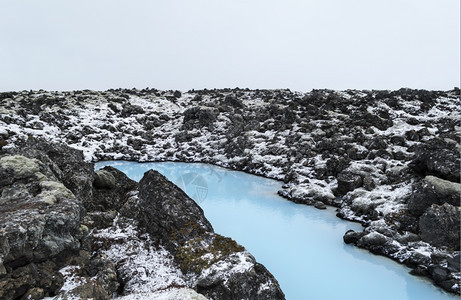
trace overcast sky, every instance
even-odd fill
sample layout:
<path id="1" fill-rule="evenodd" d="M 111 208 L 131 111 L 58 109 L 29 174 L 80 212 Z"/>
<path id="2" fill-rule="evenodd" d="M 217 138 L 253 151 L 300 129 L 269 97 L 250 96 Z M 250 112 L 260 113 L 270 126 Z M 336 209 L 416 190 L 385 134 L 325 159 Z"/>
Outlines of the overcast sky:
<path id="1" fill-rule="evenodd" d="M 397 89 L 403 87 L 447 90 L 460 85 L 460 0 L 217 0 L 134 0 L 118 1 L 112 0 L 82 1 L 44 0 L 38 1 L 0 0 L 0 91 L 37 89 L 60 90 L 126 88 L 190 89 L 234 87 L 263 88 L 285 88 L 305 92 L 314 88 L 347 89 Z"/>

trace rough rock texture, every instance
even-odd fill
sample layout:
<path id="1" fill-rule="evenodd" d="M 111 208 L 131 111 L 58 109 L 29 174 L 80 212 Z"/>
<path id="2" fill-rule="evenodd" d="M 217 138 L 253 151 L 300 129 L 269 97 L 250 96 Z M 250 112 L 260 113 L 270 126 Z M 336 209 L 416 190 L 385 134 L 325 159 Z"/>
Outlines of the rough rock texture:
<path id="1" fill-rule="evenodd" d="M 41 139 L 30 138 L 17 148 L 1 149 L 0 157 L 0 299 L 41 299 L 48 296 L 57 299 L 112 299 L 115 295 L 125 299 L 149 299 L 155 297 L 162 299 L 203 299 L 211 295 L 217 299 L 284 299 L 284 295 L 274 277 L 247 252 L 233 241 L 215 234 L 199 206 L 181 190 L 157 172 L 148 171 L 139 184 L 127 178 L 125 174 L 109 166 L 94 172 L 92 164 L 84 161 L 80 152 L 64 145 L 51 144 Z M 188 251 L 199 251 L 201 264 L 188 265 L 190 257 L 184 254 Z M 210 241 L 211 247 L 190 247 L 193 241 L 202 241 L 202 246 Z M 214 284 L 205 284 L 211 280 Z"/>
<path id="2" fill-rule="evenodd" d="M 339 173 L 337 177 L 338 183 L 337 193 L 341 195 L 343 195 L 350 191 L 352 191 L 362 186 L 363 184 L 363 180 L 361 176 L 357 174 L 355 174 L 351 172 L 344 171 L 340 173 Z"/>
<path id="3" fill-rule="evenodd" d="M 64 265 L 77 261 L 84 265 L 89 262 L 88 228 L 82 222 L 85 212 L 83 203 L 90 201 L 91 185 L 89 186 L 90 192 L 77 185 L 91 183 L 93 177 L 92 164 L 84 162 L 82 154 L 66 146 L 53 145 L 41 140 L 30 139 L 16 151 L 8 151 L 0 154 L 0 171 L 2 179 L 0 183 L 0 219 L 1 225 L 0 246 L 0 299 L 13 299 L 23 297 L 39 298 L 59 294 L 64 281 L 63 274 L 59 271 Z M 104 290 L 105 299 L 109 298 L 113 290 Z"/>
<path id="4" fill-rule="evenodd" d="M 175 260 L 180 266 L 182 271 L 189 279 L 192 288 L 196 289 L 198 292 L 214 299 L 284 299 L 284 295 L 279 286 L 276 279 L 241 246 L 231 239 L 223 237 L 214 233 L 211 225 L 204 216 L 201 208 L 178 187 L 172 183 L 157 171 L 149 170 L 140 181 L 137 195 L 129 205 L 122 208 L 122 215 L 135 219 L 139 222 L 141 228 L 148 232 L 155 243 L 159 243 L 176 256 Z"/>
<path id="5" fill-rule="evenodd" d="M 38 160 L 19 155 L 11 155 L 0 157 L 0 190 L 1 194 L 0 201 L 0 263 L 1 261 L 0 271 L 0 297 L 12 298 L 17 297 L 42 281 L 40 273 L 47 274 L 42 269 L 42 263 L 63 253 L 77 251 L 85 234 L 85 230 L 79 225 L 83 214 L 83 207 L 80 201 L 54 176 L 53 172 L 49 167 Z M 42 288 L 47 292 L 54 294 L 59 276 L 55 276 L 56 278 Z M 21 276 L 23 271 L 28 276 Z"/>
<path id="6" fill-rule="evenodd" d="M 192 129 L 196 127 L 200 128 L 204 126 L 211 126 L 214 121 L 216 120 L 217 112 L 211 108 L 207 107 L 193 107 L 184 111 L 183 128 L 188 129 Z"/>
<path id="7" fill-rule="evenodd" d="M 418 146 L 415 150 L 415 157 L 413 160 L 411 165 L 414 170 L 422 174 L 432 174 L 441 178 L 456 182 L 460 182 L 460 174 L 459 170 L 460 162 L 460 151 L 459 144 L 453 141 L 439 138 L 434 138 L 423 144 Z"/>
<path id="8" fill-rule="evenodd" d="M 121 212 L 139 221 L 142 226 L 160 243 L 165 246 L 170 250 L 174 250 L 177 246 L 182 244 L 192 238 L 200 235 L 206 232 L 213 232 L 212 226 L 204 216 L 202 209 L 178 187 L 172 183 L 157 171 L 150 170 L 145 173 L 143 178 L 139 184 L 139 200 L 136 204 L 137 210 L 133 210 L 133 206 L 129 211 L 125 209 Z"/>
<path id="9" fill-rule="evenodd" d="M 93 192 L 94 198 L 92 202 L 87 205 L 87 207 L 97 211 L 107 212 L 109 210 L 113 210 L 118 211 L 126 202 L 130 196 L 129 193 L 137 188 L 137 183 L 127 178 L 125 174 L 114 168 L 108 166 L 95 172 L 95 179 L 93 185 Z"/>
<path id="10" fill-rule="evenodd" d="M 442 206 L 434 204 L 423 214 L 419 220 L 419 225 L 420 235 L 423 240 L 435 246 L 445 246 L 455 250 L 460 250 L 460 208 L 446 203 L 445 202 Z"/>
<path id="11" fill-rule="evenodd" d="M 278 286 L 277 280 L 273 277 L 265 267 L 256 262 L 255 258 L 241 246 L 237 244 L 234 240 L 211 233 L 206 233 L 188 241 L 178 249 L 175 257 L 184 272 L 193 278 L 193 286 L 201 293 L 212 299 L 284 299 L 284 295 L 280 288 L 273 288 Z"/>
<path id="12" fill-rule="evenodd" d="M 192 90 L 188 92 L 128 89 L 65 92 L 31 91 L 3 93 L 0 111 L 0 138 L 4 149 L 15 148 L 20 141 L 30 136 L 42 136 L 84 151 L 86 161 L 106 159 L 121 159 L 141 161 L 166 161 L 205 162 L 282 180 L 285 184 L 279 194 L 297 203 L 321 206 L 320 202 L 338 207 L 338 217 L 360 222 L 366 227 L 362 237 L 353 243 L 411 266 L 416 272 L 432 278 L 429 266 L 444 267 L 448 259 L 457 255 L 457 251 L 428 243 L 422 240 L 419 232 L 420 220 L 432 204 L 441 205 L 446 202 L 456 207 L 455 194 L 451 188 L 444 200 L 440 191 L 430 192 L 423 186 L 432 176 L 438 178 L 436 185 L 442 180 L 460 183 L 460 120 L 461 110 L 459 90 L 441 91 L 412 90 L 404 88 L 396 91 L 358 90 L 335 91 L 329 90 L 313 90 L 307 93 L 293 92 L 289 90 L 260 90 L 236 89 Z M 89 186 L 94 180 L 79 183 L 78 177 L 64 186 L 73 192 L 80 186 Z M 451 292 L 459 293 L 459 284 L 449 286 L 446 280 L 436 282 Z M 111 214 L 95 214 L 101 222 L 110 220 Z M 459 277 L 459 272 L 449 270 L 449 280 Z M 89 200 L 94 191 L 83 188 Z M 455 235 L 459 226 L 455 226 L 448 230 Z M 135 203 L 136 195 L 128 195 L 129 201 Z"/>
<path id="13" fill-rule="evenodd" d="M 452 205 L 459 206 L 461 197 L 461 184 L 445 180 L 432 176 L 426 176 L 425 178 L 415 185 L 411 195 L 408 200 L 408 211 L 413 215 L 420 216 L 433 204 L 441 205 L 447 203 Z"/>

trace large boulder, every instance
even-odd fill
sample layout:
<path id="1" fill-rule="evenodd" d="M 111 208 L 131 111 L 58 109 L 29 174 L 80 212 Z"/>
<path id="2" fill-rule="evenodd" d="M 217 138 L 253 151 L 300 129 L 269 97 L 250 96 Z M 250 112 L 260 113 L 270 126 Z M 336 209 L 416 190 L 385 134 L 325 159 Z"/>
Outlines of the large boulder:
<path id="1" fill-rule="evenodd" d="M 460 152 L 459 145 L 452 143 L 440 138 L 434 138 L 416 147 L 415 152 L 415 157 L 409 166 L 416 172 L 423 175 L 433 175 L 448 180 L 456 182 L 460 182 Z"/>
<path id="2" fill-rule="evenodd" d="M 92 189 L 94 172 L 94 168 L 93 164 L 85 161 L 82 151 L 71 148 L 63 144 L 51 143 L 43 139 L 37 138 L 30 138 L 24 142 L 19 143 L 18 147 L 10 151 L 17 153 L 30 158 L 34 158 L 42 162 L 49 168 L 58 181 L 62 182 L 75 196 L 85 204 L 93 200 Z"/>
<path id="3" fill-rule="evenodd" d="M 238 108 L 244 108 L 244 105 L 242 101 L 236 97 L 232 95 L 227 95 L 224 100 L 225 103 L 233 107 Z"/>
<path id="4" fill-rule="evenodd" d="M 277 281 L 264 266 L 256 262 L 255 258 L 241 246 L 231 239 L 219 235 L 214 233 L 207 233 L 190 240 L 181 247 L 179 249 L 175 257 L 183 272 L 196 279 L 192 285 L 198 292 L 212 299 L 284 299 L 284 295 Z"/>
<path id="5" fill-rule="evenodd" d="M 69 189 L 55 177 L 54 172 L 49 166 L 36 159 L 18 155 L 4 155 L 0 159 L 0 223 L 0 299 L 12 299 L 20 297 L 31 289 L 38 288 L 45 294 L 54 294 L 62 284 L 62 276 L 57 272 L 58 268 L 49 264 L 51 259 L 66 256 L 79 250 L 83 239 L 87 232 L 80 224 L 84 212 L 82 204 Z"/>
<path id="6" fill-rule="evenodd" d="M 349 171 L 346 169 L 338 174 L 337 178 L 338 182 L 338 185 L 337 192 L 339 195 L 343 195 L 353 190 L 362 186 L 363 184 L 363 180 L 361 176 L 353 172 Z"/>
<path id="7" fill-rule="evenodd" d="M 144 176 L 139 183 L 139 193 L 136 203 L 128 203 L 122 208 L 122 213 L 139 221 L 141 226 L 156 240 L 166 246 L 168 250 L 174 251 L 178 244 L 182 244 L 190 239 L 200 235 L 205 232 L 209 232 L 213 231 L 212 226 L 204 216 L 202 209 L 178 187 L 157 171 L 149 170 Z"/>
<path id="8" fill-rule="evenodd" d="M 445 246 L 455 250 L 460 250 L 460 206 L 456 207 L 447 203 L 440 205 L 433 204 L 420 218 L 419 223 L 419 234 L 423 240 L 437 247 Z"/>
<path id="9" fill-rule="evenodd" d="M 93 201 L 86 204 L 87 210 L 108 211 L 106 210 L 119 210 L 126 202 L 130 196 L 130 192 L 137 189 L 138 184 L 134 181 L 130 179 L 122 172 L 115 168 L 108 166 L 95 172 L 95 179 L 93 183 Z"/>
<path id="10" fill-rule="evenodd" d="M 284 295 L 276 279 L 241 246 L 229 238 L 223 237 L 213 232 L 212 226 L 204 216 L 203 211 L 196 202 L 187 196 L 182 190 L 156 171 L 151 170 L 145 173 L 138 187 L 139 193 L 128 200 L 121 210 L 122 215 L 132 218 L 138 221 L 141 228 L 149 233 L 154 242 L 162 244 L 166 249 L 175 255 L 175 260 L 187 277 L 196 279 L 192 284 L 193 288 L 206 296 L 216 299 L 284 299 Z"/>
<path id="11" fill-rule="evenodd" d="M 79 246 L 79 233 L 80 221 L 83 216 L 83 208 L 72 192 L 68 189 L 52 175 L 49 169 L 37 160 L 18 155 L 4 156 L 0 158 L 0 177 L 5 179 L 1 181 L 0 192 L 0 223 L 2 235 L 0 236 L 1 244 L 0 255 L 5 265 L 20 266 L 32 262 L 41 261 L 46 258 L 54 256 L 66 250 L 76 250 Z"/>
<path id="12" fill-rule="evenodd" d="M 183 128 L 187 130 L 195 128 L 199 128 L 212 126 L 213 123 L 216 119 L 218 113 L 215 109 L 207 107 L 201 106 L 196 106 L 188 109 L 184 111 Z"/>
<path id="13" fill-rule="evenodd" d="M 441 205 L 447 203 L 455 206 L 459 206 L 461 194 L 461 184 L 449 181 L 433 176 L 429 175 L 415 185 L 412 193 L 408 199 L 408 209 L 411 214 L 415 216 L 420 216 L 433 204 Z"/>

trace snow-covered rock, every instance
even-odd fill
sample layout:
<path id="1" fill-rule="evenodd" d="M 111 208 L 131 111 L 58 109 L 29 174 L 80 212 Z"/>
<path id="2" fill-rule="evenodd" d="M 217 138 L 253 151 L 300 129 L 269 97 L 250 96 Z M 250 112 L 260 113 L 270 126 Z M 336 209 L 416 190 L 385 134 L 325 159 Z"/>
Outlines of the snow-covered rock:
<path id="1" fill-rule="evenodd" d="M 280 90 L 219 89 L 182 92 L 151 89 L 119 89 L 100 92 L 90 91 L 55 92 L 43 91 L 26 91 L 2 93 L 0 111 L 0 134 L 2 149 L 16 148 L 19 141 L 30 136 L 39 136 L 62 143 L 83 151 L 86 160 L 123 159 L 142 161 L 167 161 L 205 162 L 285 181 L 284 189 L 278 193 L 294 202 L 313 205 L 320 202 L 339 207 L 338 216 L 363 223 L 369 232 L 380 229 L 391 240 L 385 244 L 382 254 L 404 262 L 420 256 L 412 242 L 405 241 L 409 236 L 418 235 L 419 218 L 425 211 L 414 214 L 409 206 L 411 194 L 425 176 L 433 176 L 459 184 L 460 120 L 461 108 L 458 88 L 447 92 L 404 89 L 395 91 L 319 90 L 303 93 Z M 430 264 L 444 264 L 423 259 L 417 268 L 426 270 Z M 444 251 L 455 258 L 457 253 L 434 246 L 431 251 Z M 450 271 L 451 276 L 460 275 Z"/>

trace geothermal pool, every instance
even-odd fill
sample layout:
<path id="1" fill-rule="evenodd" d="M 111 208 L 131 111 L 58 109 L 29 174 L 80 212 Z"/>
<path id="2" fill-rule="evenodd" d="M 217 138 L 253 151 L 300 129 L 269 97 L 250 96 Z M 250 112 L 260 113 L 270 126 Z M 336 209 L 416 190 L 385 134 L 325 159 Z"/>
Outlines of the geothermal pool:
<path id="1" fill-rule="evenodd" d="M 118 161 L 97 162 L 96 169 L 109 165 L 117 168 L 127 174 L 131 179 L 139 181 L 147 170 L 154 168 L 180 187 L 201 206 L 216 232 L 234 239 L 252 253 L 258 261 L 266 266 L 279 282 L 288 300 L 322 299 L 386 299 L 409 299 L 414 300 L 459 299 L 457 297 L 446 293 L 435 287 L 428 281 L 408 274 L 409 269 L 387 258 L 374 255 L 366 251 L 344 243 L 342 238 L 347 229 L 360 230 L 361 225 L 341 220 L 335 216 L 335 209 L 319 210 L 308 206 L 295 204 L 277 195 L 277 191 L 281 188 L 281 182 L 205 164 L 169 162 L 151 163 L 142 163 Z"/>

